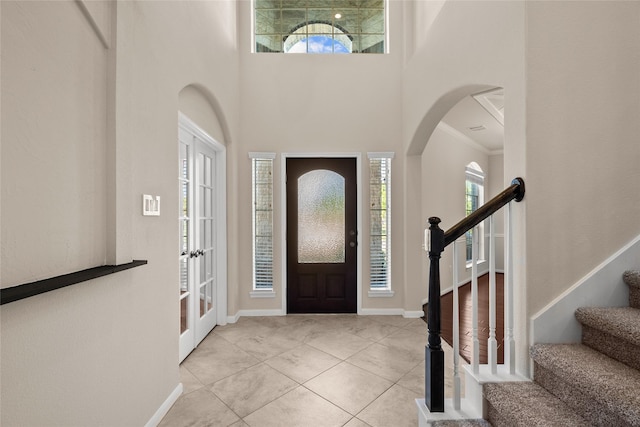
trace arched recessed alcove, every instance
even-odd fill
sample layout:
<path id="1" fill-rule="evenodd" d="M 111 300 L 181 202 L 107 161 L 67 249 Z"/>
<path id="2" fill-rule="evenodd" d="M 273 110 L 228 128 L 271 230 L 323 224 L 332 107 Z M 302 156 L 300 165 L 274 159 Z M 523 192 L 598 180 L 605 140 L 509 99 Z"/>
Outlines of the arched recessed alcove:
<path id="1" fill-rule="evenodd" d="M 420 180 L 420 190 L 410 194 L 414 208 L 420 213 L 407 219 L 413 224 L 412 228 L 423 229 L 429 217 L 436 216 L 442 219 L 441 226 L 445 231 L 467 215 L 466 172 L 469 165 L 487 174 L 485 202 L 504 188 L 504 161 L 503 156 L 504 134 L 503 103 L 496 106 L 500 117 L 494 117 L 482 103 L 494 91 L 499 90 L 499 96 L 505 95 L 502 88 L 486 84 L 469 84 L 444 92 L 426 112 L 419 123 L 407 149 L 408 158 L 416 160 L 407 162 L 408 173 L 412 180 Z M 447 247 L 441 261 L 442 289 L 452 288 L 454 262 L 451 247 Z M 466 241 L 462 238 L 459 245 L 458 276 L 461 281 L 470 276 L 464 258 Z M 428 277 L 428 265 L 422 262 L 421 282 L 426 282 Z M 501 216 L 496 221 L 497 227 L 504 227 Z M 501 249 L 495 259 L 502 258 L 498 265 L 503 265 Z M 493 144 L 488 143 L 491 138 L 495 140 Z"/>
<path id="2" fill-rule="evenodd" d="M 431 135 L 445 115 L 457 104 L 466 97 L 489 90 L 494 89 L 496 85 L 476 84 L 469 84 L 451 90 L 442 94 L 432 106 L 428 109 L 417 127 L 409 144 L 407 151 L 407 155 L 421 155 Z"/>
<path id="3" fill-rule="evenodd" d="M 191 84 L 186 86 L 179 92 L 178 99 L 178 110 L 187 116 L 192 120 L 208 134 L 218 142 L 224 145 L 228 145 L 231 141 L 231 137 L 229 127 L 221 106 L 213 94 L 206 88 L 198 84 Z"/>

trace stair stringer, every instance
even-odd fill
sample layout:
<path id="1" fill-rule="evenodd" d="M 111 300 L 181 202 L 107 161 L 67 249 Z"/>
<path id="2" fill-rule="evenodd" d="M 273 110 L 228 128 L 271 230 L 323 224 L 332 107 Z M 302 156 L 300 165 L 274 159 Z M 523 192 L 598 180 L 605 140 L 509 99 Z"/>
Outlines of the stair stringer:
<path id="1" fill-rule="evenodd" d="M 574 314 L 578 308 L 588 306 L 611 307 L 629 306 L 629 288 L 624 282 L 620 272 L 637 268 L 640 257 L 640 235 L 639 235 L 599 265 L 537 313 L 530 318 L 530 346 L 539 343 L 581 343 L 582 328 Z"/>

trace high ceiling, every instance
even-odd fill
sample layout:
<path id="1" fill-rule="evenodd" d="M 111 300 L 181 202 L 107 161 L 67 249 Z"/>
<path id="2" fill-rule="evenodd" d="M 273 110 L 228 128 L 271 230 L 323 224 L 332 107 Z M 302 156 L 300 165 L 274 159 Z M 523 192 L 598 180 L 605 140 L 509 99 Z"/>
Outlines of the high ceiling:
<path id="1" fill-rule="evenodd" d="M 445 116 L 442 121 L 448 125 L 480 145 L 489 152 L 495 152 L 503 149 L 504 143 L 504 91 L 501 87 L 493 90 L 466 97 L 453 107 Z"/>

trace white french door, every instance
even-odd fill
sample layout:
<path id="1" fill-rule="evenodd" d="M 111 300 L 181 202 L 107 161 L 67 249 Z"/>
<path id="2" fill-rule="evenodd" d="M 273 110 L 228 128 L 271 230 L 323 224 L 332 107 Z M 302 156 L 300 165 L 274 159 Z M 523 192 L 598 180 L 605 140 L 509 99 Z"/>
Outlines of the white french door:
<path id="1" fill-rule="evenodd" d="M 180 165 L 179 188 L 180 214 L 179 218 L 180 238 L 179 258 L 180 272 L 180 337 L 179 362 L 183 361 L 190 352 L 198 345 L 217 323 L 220 292 L 217 286 L 225 286 L 224 266 L 219 265 L 226 261 L 220 253 L 224 251 L 225 236 L 219 236 L 224 218 L 220 218 L 221 209 L 218 203 L 225 190 L 220 181 L 220 156 L 224 156 L 224 152 L 216 151 L 213 140 L 193 127 L 188 120 L 181 116 L 179 131 L 179 151 Z"/>

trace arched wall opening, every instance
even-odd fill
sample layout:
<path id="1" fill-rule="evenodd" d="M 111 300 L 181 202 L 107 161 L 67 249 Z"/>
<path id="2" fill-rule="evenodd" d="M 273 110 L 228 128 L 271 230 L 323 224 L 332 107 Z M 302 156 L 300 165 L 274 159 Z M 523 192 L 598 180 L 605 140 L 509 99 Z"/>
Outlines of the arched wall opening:
<path id="1" fill-rule="evenodd" d="M 186 86 L 179 92 L 178 99 L 178 109 L 192 120 L 208 134 L 218 142 L 226 146 L 231 142 L 231 137 L 229 127 L 227 121 L 220 105 L 216 98 L 205 88 L 201 85 L 197 84 L 191 84 Z"/>

